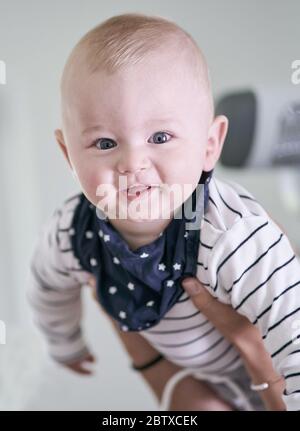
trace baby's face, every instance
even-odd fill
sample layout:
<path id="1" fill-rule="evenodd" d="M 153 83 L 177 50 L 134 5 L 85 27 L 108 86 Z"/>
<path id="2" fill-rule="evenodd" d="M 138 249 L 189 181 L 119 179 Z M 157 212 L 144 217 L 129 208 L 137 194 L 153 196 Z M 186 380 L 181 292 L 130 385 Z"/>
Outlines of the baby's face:
<path id="1" fill-rule="evenodd" d="M 171 212 L 185 201 L 197 185 L 202 170 L 211 170 L 218 157 L 219 136 L 215 126 L 211 129 L 212 120 L 205 92 L 197 87 L 188 66 L 179 61 L 175 63 L 171 56 L 163 52 L 154 55 L 147 61 L 111 75 L 102 72 L 81 76 L 69 97 L 64 131 L 65 153 L 77 174 L 83 192 L 90 202 L 104 210 L 104 204 L 109 202 L 110 208 L 120 206 L 119 197 L 132 205 L 132 198 L 127 196 L 127 192 L 119 192 L 120 188 L 136 183 L 152 185 L 151 193 L 142 194 L 138 197 L 156 202 L 160 199 L 161 209 L 169 206 Z M 176 184 L 182 192 L 180 200 L 170 206 L 170 194 L 164 190 Z M 108 197 L 101 201 L 99 186 L 109 186 Z M 122 176 L 128 182 L 120 185 L 119 180 Z"/>

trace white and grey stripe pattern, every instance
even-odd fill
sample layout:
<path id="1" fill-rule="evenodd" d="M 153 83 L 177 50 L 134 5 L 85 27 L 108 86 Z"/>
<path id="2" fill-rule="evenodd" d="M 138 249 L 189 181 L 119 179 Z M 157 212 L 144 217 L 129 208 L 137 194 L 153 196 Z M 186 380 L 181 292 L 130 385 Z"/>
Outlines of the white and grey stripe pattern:
<path id="1" fill-rule="evenodd" d="M 283 397 L 288 410 L 300 410 L 300 343 L 295 334 L 297 326 L 295 322 L 300 322 L 300 264 L 287 238 L 255 199 L 242 187 L 234 183 L 229 183 L 213 178 L 210 183 L 210 201 L 201 232 L 201 243 L 198 256 L 198 277 L 212 295 L 225 303 L 231 304 L 240 313 L 248 317 L 260 330 L 267 349 L 273 358 L 274 366 L 286 378 L 286 390 Z M 70 227 L 73 213 L 78 202 L 78 195 L 66 201 L 53 215 L 40 233 L 31 262 L 30 279 L 28 285 L 28 295 L 33 307 L 36 322 L 45 335 L 50 353 L 57 361 L 66 362 L 82 355 L 87 349 L 80 330 L 81 311 L 80 304 L 80 287 L 87 282 L 89 275 L 81 269 L 70 248 Z M 194 305 L 185 291 L 179 300 L 156 326 L 140 332 L 154 347 L 174 363 L 187 368 L 197 367 L 199 371 L 221 375 L 234 369 L 241 365 L 241 360 L 236 350 L 205 317 Z"/>
<path id="2" fill-rule="evenodd" d="M 74 211 L 79 201 L 78 194 L 65 201 L 62 207 L 58 208 L 40 230 L 31 259 L 27 285 L 27 296 L 34 312 L 34 321 L 46 337 L 49 354 L 58 362 L 71 362 L 76 359 L 85 356 L 88 350 L 81 332 L 81 286 L 87 283 L 89 274 L 82 269 L 72 251 L 70 237 L 73 233 L 70 229 Z"/>

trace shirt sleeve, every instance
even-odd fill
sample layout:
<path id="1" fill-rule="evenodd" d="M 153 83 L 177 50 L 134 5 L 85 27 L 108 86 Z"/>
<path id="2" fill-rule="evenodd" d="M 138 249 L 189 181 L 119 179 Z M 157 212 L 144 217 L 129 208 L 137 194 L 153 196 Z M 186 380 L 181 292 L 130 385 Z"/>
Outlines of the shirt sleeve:
<path id="1" fill-rule="evenodd" d="M 264 216 L 248 216 L 240 219 L 234 223 L 232 227 L 220 235 L 213 247 L 208 263 L 210 279 L 208 288 L 212 294 L 224 303 L 231 303 L 235 310 L 246 317 L 259 328 L 266 348 L 270 354 L 275 368 L 285 379 L 286 387 L 282 396 L 288 410 L 300 410 L 300 336 L 296 329 L 300 327 L 300 263 L 287 237 L 273 221 Z"/>
<path id="2" fill-rule="evenodd" d="M 71 363 L 84 357 L 89 352 L 84 339 L 80 323 L 82 315 L 81 286 L 87 278 L 88 273 L 84 272 L 80 266 L 72 251 L 70 237 L 72 233 L 70 229 L 76 199 L 71 199 L 72 206 L 68 200 L 62 207 L 57 209 L 47 222 L 42 227 L 39 232 L 30 261 L 30 267 L 28 275 L 26 295 L 32 309 L 34 321 L 45 337 L 48 352 L 53 359 L 62 363 Z"/>

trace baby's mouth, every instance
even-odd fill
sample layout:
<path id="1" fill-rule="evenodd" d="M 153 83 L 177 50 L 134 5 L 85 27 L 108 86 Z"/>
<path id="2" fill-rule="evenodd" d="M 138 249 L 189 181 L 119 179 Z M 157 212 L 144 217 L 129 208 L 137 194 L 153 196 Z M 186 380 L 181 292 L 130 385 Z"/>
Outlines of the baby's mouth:
<path id="1" fill-rule="evenodd" d="M 147 199 L 152 191 L 152 189 L 157 188 L 154 186 L 149 185 L 147 186 L 135 186 L 125 190 L 126 196 L 128 201 L 132 201 L 132 200 L 145 198 Z"/>
<path id="2" fill-rule="evenodd" d="M 142 194 L 151 189 L 153 187 L 150 185 L 146 186 L 133 186 L 127 189 L 127 196 L 130 197 L 138 197 Z"/>
<path id="3" fill-rule="evenodd" d="M 147 184 L 138 183 L 134 184 L 133 184 L 127 188 L 120 189 L 118 194 L 127 200 L 130 201 L 137 199 L 140 200 L 149 199 L 153 192 L 160 189 L 160 184 L 155 183 L 151 184 Z"/>

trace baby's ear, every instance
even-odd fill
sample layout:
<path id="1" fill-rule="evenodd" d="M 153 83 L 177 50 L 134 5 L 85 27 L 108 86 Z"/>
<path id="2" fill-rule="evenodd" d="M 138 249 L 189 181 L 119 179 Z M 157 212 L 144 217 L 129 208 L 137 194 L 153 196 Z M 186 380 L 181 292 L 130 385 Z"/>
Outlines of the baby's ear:
<path id="1" fill-rule="evenodd" d="M 228 120 L 226 116 L 222 115 L 217 115 L 219 116 L 215 117 L 209 129 L 208 136 L 207 144 L 206 148 L 204 165 L 203 166 L 203 170 L 208 171 L 213 170 L 220 156 L 225 138 L 227 133 L 228 127 Z"/>
<path id="2" fill-rule="evenodd" d="M 72 165 L 71 165 L 68 153 L 67 146 L 66 146 L 62 130 L 60 129 L 56 129 L 54 132 L 56 140 L 64 155 L 71 169 L 72 169 Z"/>

